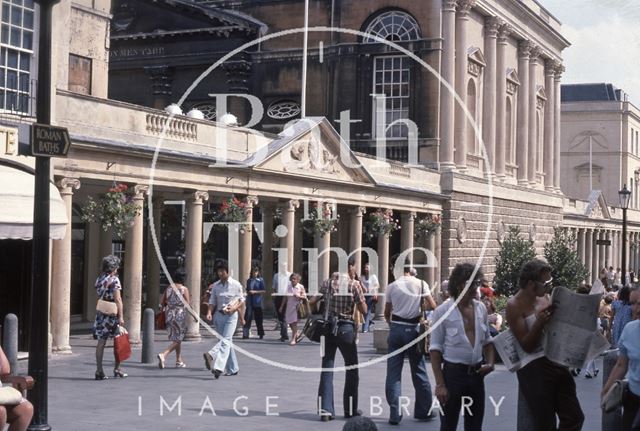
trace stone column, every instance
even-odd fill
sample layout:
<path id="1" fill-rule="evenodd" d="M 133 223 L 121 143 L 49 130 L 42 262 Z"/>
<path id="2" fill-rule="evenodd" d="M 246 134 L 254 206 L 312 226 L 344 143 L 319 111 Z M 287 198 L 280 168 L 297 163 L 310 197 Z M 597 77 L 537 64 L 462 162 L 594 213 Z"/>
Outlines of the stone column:
<path id="1" fill-rule="evenodd" d="M 601 269 L 607 264 L 606 259 L 606 253 L 607 247 L 604 245 L 600 245 L 600 249 L 599 254 L 600 257 L 599 270 Z M 606 240 L 607 231 L 605 230 L 601 230 L 599 239 L 603 241 Z"/>
<path id="2" fill-rule="evenodd" d="M 435 281 L 433 287 L 435 287 L 435 282 L 439 286 L 441 286 L 442 280 L 443 275 L 441 271 L 442 261 L 441 257 L 442 255 L 442 232 L 440 228 L 439 228 L 434 235 L 434 247 L 433 251 L 435 256 L 436 262 L 436 266 L 434 272 L 434 277 Z"/>
<path id="3" fill-rule="evenodd" d="M 560 181 L 561 157 L 561 76 L 565 69 L 561 64 L 558 64 L 556 68 L 554 95 L 556 95 L 554 102 L 554 132 L 554 187 L 559 193 L 561 189 Z"/>
<path id="4" fill-rule="evenodd" d="M 275 229 L 273 221 L 274 217 L 274 210 L 273 206 L 265 204 L 260 205 L 263 227 L 262 259 L 261 263 L 262 269 L 262 276 L 265 282 L 266 289 L 269 294 L 265 295 L 263 309 L 270 310 L 272 298 L 271 293 L 271 286 L 273 278 L 273 268 L 274 254 L 272 249 L 274 246 L 273 240 L 274 230 Z M 284 238 L 280 240 L 280 248 L 284 247 L 285 240 Z"/>
<path id="5" fill-rule="evenodd" d="M 200 311 L 202 251 L 203 241 L 203 203 L 208 200 L 209 196 L 208 192 L 204 191 L 197 191 L 188 193 L 187 200 L 187 228 L 185 241 L 186 263 L 186 284 L 190 290 L 190 304 L 193 310 L 199 315 Z M 188 320 L 188 326 L 186 338 L 192 340 L 200 340 L 199 322 L 189 315 Z"/>
<path id="6" fill-rule="evenodd" d="M 613 243 L 612 232 L 611 230 L 607 230 L 604 238 L 612 242 L 610 246 L 605 246 L 605 262 L 607 269 L 608 267 L 613 265 L 613 254 L 612 256 L 613 248 Z"/>
<path id="7" fill-rule="evenodd" d="M 467 107 L 467 101 L 466 97 L 467 89 L 467 74 L 468 62 L 467 45 L 468 43 L 467 30 L 469 19 L 469 13 L 476 0 L 458 0 L 457 4 L 456 25 L 456 34 L 455 38 L 456 48 L 456 55 L 455 62 L 456 66 L 455 83 L 455 87 L 459 100 L 455 106 L 455 162 L 458 169 L 463 171 L 466 170 L 466 159 L 468 150 L 467 133 L 468 124 L 469 120 L 465 114 L 463 107 Z"/>
<path id="8" fill-rule="evenodd" d="M 426 280 L 432 290 L 433 289 L 437 280 L 436 277 L 436 267 L 427 267 L 426 270 Z M 435 255 L 436 234 L 434 233 L 429 235 L 426 241 L 426 248 L 432 252 Z"/>
<path id="9" fill-rule="evenodd" d="M 133 201 L 140 209 L 139 214 L 135 217 L 132 227 L 127 230 L 125 248 L 125 279 L 123 289 L 124 314 L 125 324 L 129 333 L 130 342 L 138 345 L 141 341 L 140 331 L 141 327 L 143 259 L 144 237 L 144 231 L 143 227 L 144 223 L 143 215 L 144 197 L 148 190 L 148 186 L 144 185 L 135 185 L 134 190 Z"/>
<path id="10" fill-rule="evenodd" d="M 153 231 L 157 240 L 157 249 L 152 236 L 151 223 L 149 223 L 149 230 L 147 240 L 147 281 L 146 285 L 147 289 L 147 293 L 146 306 L 157 311 L 160 300 L 160 280 L 161 272 L 159 256 L 160 255 L 161 235 L 162 213 L 164 199 L 157 194 L 153 199 L 152 211 Z"/>
<path id="11" fill-rule="evenodd" d="M 580 228 L 579 230 L 578 228 L 577 247 L 577 251 L 580 259 L 580 263 L 585 264 L 585 230 L 584 228 Z"/>
<path id="12" fill-rule="evenodd" d="M 287 235 L 281 241 L 281 247 L 286 247 L 287 251 L 287 270 L 293 272 L 294 268 L 294 260 L 295 252 L 294 254 L 296 240 L 295 235 L 297 223 L 296 214 L 296 210 L 300 204 L 298 200 L 290 200 L 285 203 L 283 210 L 283 223 L 287 230 Z"/>
<path id="13" fill-rule="evenodd" d="M 503 22 L 499 17 L 492 16 L 485 19 L 485 32 L 484 39 L 486 67 L 484 73 L 483 108 L 483 138 L 491 168 L 486 170 L 496 173 L 496 121 L 495 117 L 497 97 L 497 41 L 498 31 Z"/>
<path id="14" fill-rule="evenodd" d="M 253 227 L 252 223 L 253 217 L 253 208 L 258 202 L 258 198 L 254 196 L 247 196 L 245 199 L 245 208 L 246 222 L 240 232 L 240 242 L 239 246 L 240 250 L 239 273 L 236 277 L 241 284 L 246 292 L 246 282 L 250 275 L 252 258 L 252 243 Z"/>
<path id="15" fill-rule="evenodd" d="M 380 286 L 379 292 L 383 294 L 385 293 L 389 280 L 388 276 L 389 272 L 389 234 L 378 235 L 377 243 L 378 263 L 378 278 Z M 376 316 L 382 316 L 384 307 L 379 305 L 376 309 Z M 384 299 L 380 302 L 384 303 Z"/>
<path id="16" fill-rule="evenodd" d="M 554 161 L 555 123 L 554 119 L 555 105 L 555 85 L 554 81 L 555 75 L 555 63 L 551 60 L 545 61 L 545 90 L 547 98 L 547 102 L 545 106 L 544 117 L 544 165 L 545 179 L 544 181 L 545 189 L 550 191 L 554 190 Z"/>
<path id="17" fill-rule="evenodd" d="M 529 117 L 529 56 L 531 51 L 532 45 L 529 41 L 521 41 L 519 45 L 518 56 L 518 75 L 521 83 L 517 97 L 518 101 L 517 122 L 517 145 L 516 156 L 518 167 L 518 184 L 523 185 L 528 185 L 528 161 Z"/>
<path id="18" fill-rule="evenodd" d="M 366 207 L 362 206 L 349 209 L 349 252 L 352 252 L 361 248 L 362 244 L 363 216 L 366 211 Z M 362 267 L 362 254 L 360 250 L 354 254 L 357 270 L 360 274 Z"/>
<path id="19" fill-rule="evenodd" d="M 540 48 L 534 45 L 530 51 L 529 60 L 529 105 L 528 109 L 529 119 L 528 155 L 528 180 L 531 185 L 535 185 L 537 181 L 538 130 L 536 126 L 537 122 L 537 87 L 536 76 L 538 57 L 540 54 Z"/>
<path id="20" fill-rule="evenodd" d="M 315 235 L 315 247 L 317 248 L 319 257 L 318 260 L 318 279 L 320 283 L 330 277 L 330 255 L 327 251 L 331 245 L 331 233 L 328 232 L 323 234 L 317 233 Z M 319 216 L 324 217 L 324 213 L 327 208 L 330 208 L 330 204 L 323 202 L 318 202 L 318 212 Z"/>
<path id="21" fill-rule="evenodd" d="M 301 220 L 303 216 L 302 211 L 299 209 L 295 211 L 294 222 L 294 227 L 293 236 L 294 234 L 293 248 L 291 251 L 293 256 L 288 259 L 292 259 L 293 266 L 287 270 L 293 272 L 297 272 L 301 271 L 303 264 L 302 260 L 303 260 L 302 250 L 303 246 L 303 239 L 304 233 L 302 229 L 302 225 Z"/>
<path id="22" fill-rule="evenodd" d="M 455 168 L 454 158 L 455 108 L 456 105 L 453 91 L 455 87 L 455 26 L 456 0 L 443 0 L 442 9 L 442 29 L 443 45 L 441 74 L 444 82 L 441 86 L 440 137 L 440 146 L 439 150 L 440 166 L 441 170 L 451 170 Z M 451 88 L 447 88 L 444 83 L 449 84 Z"/>
<path id="23" fill-rule="evenodd" d="M 98 270 L 101 271 L 101 260 L 106 256 L 111 254 L 113 250 L 112 246 L 113 240 L 113 233 L 111 229 L 105 230 L 100 226 L 99 247 L 99 256 L 100 262 Z"/>
<path id="24" fill-rule="evenodd" d="M 157 109 L 162 110 L 170 104 L 172 92 L 173 76 L 173 68 L 165 65 L 159 66 L 148 66 L 144 67 L 144 71 L 148 74 L 152 84 L 153 96 L 153 107 Z"/>
<path id="25" fill-rule="evenodd" d="M 407 250 L 414 248 L 414 224 L 416 216 L 416 212 L 403 212 L 401 215 L 401 242 L 400 251 L 401 253 Z M 413 252 L 408 255 L 407 260 L 406 260 L 409 265 L 413 265 Z"/>
<path id="26" fill-rule="evenodd" d="M 615 269 L 616 271 L 619 266 L 620 255 L 619 238 L 619 234 L 620 232 L 616 230 L 615 229 L 612 233 L 612 264 L 614 267 L 614 271 Z"/>
<path id="27" fill-rule="evenodd" d="M 498 179 L 504 179 L 505 175 L 506 151 L 506 99 L 507 95 L 506 80 L 506 55 L 507 39 L 511 29 L 508 25 L 503 23 L 499 28 L 497 48 L 496 63 L 497 74 L 496 89 L 497 96 L 496 103 L 496 158 L 495 171 Z"/>
<path id="28" fill-rule="evenodd" d="M 73 190 L 80 188 L 80 182 L 77 178 L 65 178 L 58 180 L 57 185 L 64 202 L 68 221 L 64 238 L 52 241 L 51 292 L 51 307 L 50 312 L 52 339 L 52 351 L 58 353 L 72 353 L 69 340 L 70 322 L 71 272 L 72 238 L 72 204 Z"/>
<path id="29" fill-rule="evenodd" d="M 587 281 L 591 285 L 594 279 L 592 260 L 593 258 L 593 229 L 586 229 L 585 236 L 585 253 L 584 264 L 588 271 L 590 275 Z"/>
<path id="30" fill-rule="evenodd" d="M 599 231 L 594 228 L 593 233 L 592 261 L 591 268 L 592 278 L 592 282 L 599 277 L 599 247 L 596 242 L 599 236 Z"/>

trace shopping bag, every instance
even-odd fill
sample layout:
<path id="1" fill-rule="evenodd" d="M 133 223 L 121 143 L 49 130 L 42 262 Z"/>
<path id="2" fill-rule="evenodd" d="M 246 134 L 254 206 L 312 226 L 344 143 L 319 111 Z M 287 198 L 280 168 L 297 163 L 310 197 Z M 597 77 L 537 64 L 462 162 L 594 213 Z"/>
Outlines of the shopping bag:
<path id="1" fill-rule="evenodd" d="M 155 325 L 157 330 L 165 330 L 166 328 L 166 316 L 164 307 L 156 314 L 155 319 Z"/>
<path id="2" fill-rule="evenodd" d="M 114 353 L 115 361 L 119 363 L 125 361 L 131 357 L 131 347 L 127 330 L 121 326 L 119 329 L 117 334 L 114 339 Z"/>

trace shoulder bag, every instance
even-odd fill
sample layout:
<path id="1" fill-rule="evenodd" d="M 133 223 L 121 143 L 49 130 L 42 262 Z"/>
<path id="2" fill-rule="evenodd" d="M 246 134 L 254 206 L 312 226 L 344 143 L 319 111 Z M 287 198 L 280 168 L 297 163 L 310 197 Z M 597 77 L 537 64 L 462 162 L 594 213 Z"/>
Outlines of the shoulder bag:
<path id="1" fill-rule="evenodd" d="M 610 413 L 616 410 L 622 406 L 624 402 L 627 395 L 628 387 L 628 380 L 616 380 L 607 392 L 602 399 L 601 403 L 601 407 L 605 413 Z"/>
<path id="2" fill-rule="evenodd" d="M 305 324 L 302 332 L 311 342 L 320 342 L 323 336 L 327 336 L 332 333 L 333 325 L 332 321 L 329 318 L 329 306 L 332 295 L 332 286 L 330 281 L 328 288 L 326 301 L 324 305 L 324 315 L 320 316 L 316 315 L 310 315 Z"/>

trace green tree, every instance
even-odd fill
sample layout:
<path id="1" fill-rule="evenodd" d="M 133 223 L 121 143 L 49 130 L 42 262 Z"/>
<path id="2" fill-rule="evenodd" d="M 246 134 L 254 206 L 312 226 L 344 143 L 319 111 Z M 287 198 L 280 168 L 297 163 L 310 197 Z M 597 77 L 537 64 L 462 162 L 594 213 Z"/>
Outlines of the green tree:
<path id="1" fill-rule="evenodd" d="M 544 257 L 552 268 L 553 286 L 562 286 L 574 290 L 588 277 L 588 270 L 581 262 L 576 249 L 576 234 L 560 227 L 555 227 L 552 239 L 544 245 Z"/>
<path id="2" fill-rule="evenodd" d="M 518 278 L 523 265 L 536 257 L 533 240 L 525 239 L 520 236 L 520 229 L 516 226 L 510 226 L 508 236 L 503 240 L 500 251 L 496 257 L 496 266 L 493 284 L 497 294 L 511 296 L 518 290 Z"/>

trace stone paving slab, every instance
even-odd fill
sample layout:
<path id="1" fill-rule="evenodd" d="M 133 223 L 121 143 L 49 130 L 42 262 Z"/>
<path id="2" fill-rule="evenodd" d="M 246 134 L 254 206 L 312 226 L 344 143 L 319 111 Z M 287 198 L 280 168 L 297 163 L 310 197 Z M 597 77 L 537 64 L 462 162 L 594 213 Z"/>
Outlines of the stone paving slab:
<path id="1" fill-rule="evenodd" d="M 184 358 L 188 368 L 173 369 L 174 357 L 167 359 L 168 368 L 160 370 L 155 363 L 150 365 L 140 364 L 141 349 L 135 348 L 132 359 L 124 364 L 130 378 L 95 381 L 94 341 L 87 335 L 73 335 L 72 339 L 73 355 L 53 355 L 50 361 L 49 402 L 49 422 L 54 430 L 75 431 L 100 430 L 207 430 L 211 429 L 262 430 L 341 430 L 343 426 L 341 397 L 345 373 L 335 373 L 335 392 L 337 420 L 327 423 L 320 422 L 314 411 L 319 373 L 294 371 L 267 364 L 239 353 L 240 373 L 235 376 L 223 376 L 217 381 L 204 367 L 202 355 L 216 340 L 204 336 L 201 342 L 184 342 Z M 388 410 L 384 396 L 386 364 L 383 360 L 360 369 L 360 408 L 376 422 L 379 430 L 439 430 L 439 421 L 421 424 L 406 415 L 399 428 L 387 424 Z M 486 379 L 487 398 L 484 428 L 491 431 L 516 430 L 517 381 L 513 374 L 500 367 Z M 277 341 L 278 333 L 268 330 L 265 339 L 236 340 L 238 346 L 266 360 L 299 367 L 320 367 L 319 345 L 304 341 L 296 347 Z M 602 377 L 589 380 L 579 376 L 577 383 L 581 403 L 587 419 L 583 430 L 600 431 L 601 414 L 598 405 Z M 360 363 L 378 359 L 382 356 L 374 352 L 371 334 L 361 334 L 359 345 Z M 406 361 L 403 373 L 403 395 L 408 397 L 413 407 L 413 395 L 408 365 Z M 160 351 L 166 344 L 164 332 L 156 332 L 155 352 Z M 105 370 L 110 371 L 113 365 L 111 350 L 105 350 Z M 496 416 L 489 395 L 497 401 L 505 397 Z M 335 364 L 343 365 L 339 355 Z"/>

